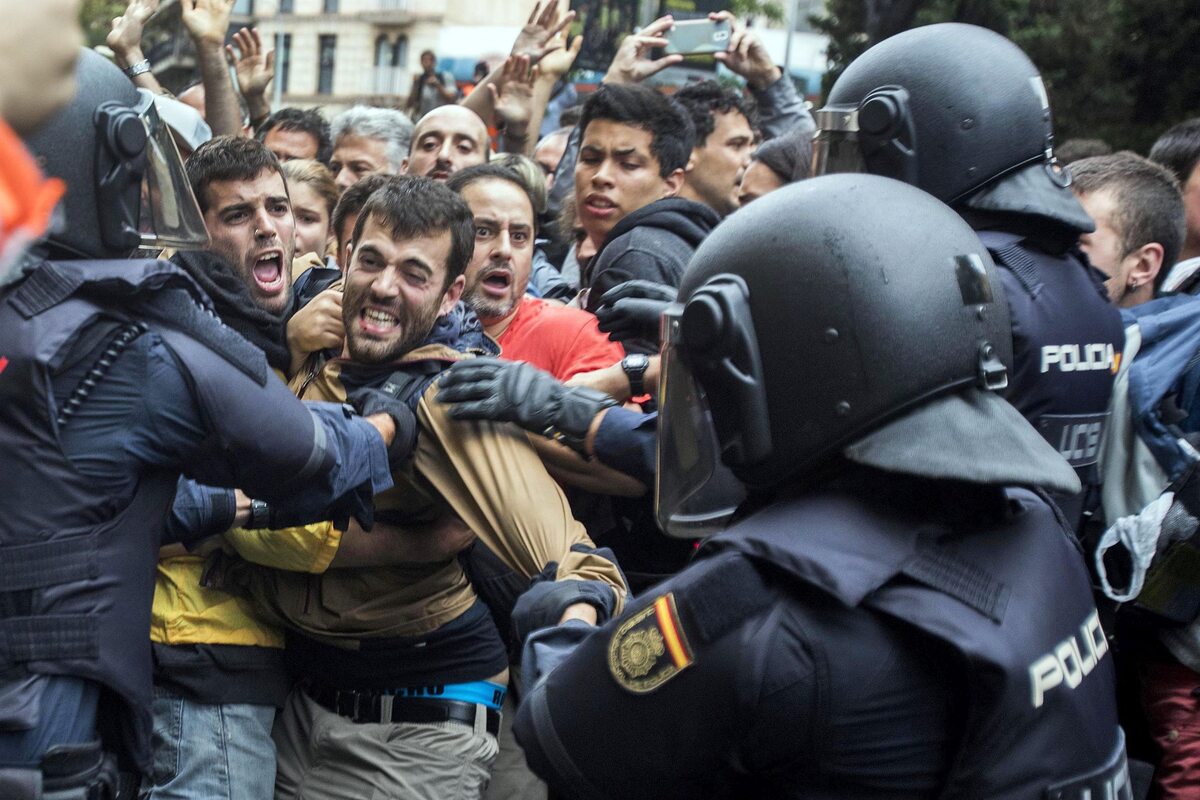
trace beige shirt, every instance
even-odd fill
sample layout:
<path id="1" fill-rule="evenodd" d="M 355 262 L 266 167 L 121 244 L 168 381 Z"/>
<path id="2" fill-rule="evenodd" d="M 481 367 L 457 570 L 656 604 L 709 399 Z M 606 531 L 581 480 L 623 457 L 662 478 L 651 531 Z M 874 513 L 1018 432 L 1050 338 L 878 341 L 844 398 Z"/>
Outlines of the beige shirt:
<path id="1" fill-rule="evenodd" d="M 572 545 L 594 546 L 523 431 L 504 423 L 453 421 L 436 398 L 436 382 L 418 403 L 417 416 L 420 428 L 417 450 L 408 469 L 394 474 L 396 486 L 376 497 L 377 513 L 398 512 L 404 520 L 433 520 L 448 509 L 459 516 L 488 548 L 519 574 L 532 576 L 557 561 L 557 579 L 601 580 L 614 588 L 620 609 L 627 590 L 617 565 L 601 556 L 571 551 Z M 240 564 L 232 582 L 243 585 L 275 619 L 320 641 L 354 649 L 361 638 L 425 635 L 461 615 L 475 602 L 475 595 L 456 558 L 444 562 L 363 569 L 332 570 L 320 575 L 302 575 Z M 346 394 L 339 377 L 344 360 L 334 359 L 321 366 L 318 374 L 299 374 L 292 382 L 301 399 L 343 401 Z M 433 357 L 460 359 L 465 354 L 432 344 L 409 353 L 405 361 Z"/>

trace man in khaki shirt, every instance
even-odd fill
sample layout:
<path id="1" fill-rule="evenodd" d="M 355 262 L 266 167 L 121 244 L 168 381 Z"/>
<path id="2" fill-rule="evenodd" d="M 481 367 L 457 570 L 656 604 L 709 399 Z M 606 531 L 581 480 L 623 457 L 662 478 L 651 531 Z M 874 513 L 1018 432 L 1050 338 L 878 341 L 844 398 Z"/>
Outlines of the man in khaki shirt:
<path id="1" fill-rule="evenodd" d="M 456 558 L 304 575 L 239 564 L 230 570 L 227 581 L 244 589 L 289 631 L 287 653 L 302 682 L 289 698 L 275 730 L 279 764 L 275 796 L 391 796 L 429 798 L 479 798 L 495 757 L 498 710 L 507 682 L 507 656 L 492 618 L 474 593 Z M 303 399 L 343 400 L 348 389 L 366 385 L 388 389 L 413 403 L 421 426 L 412 465 L 394 475 L 397 487 L 376 497 L 377 516 L 391 523 L 416 526 L 454 513 L 516 572 L 561 583 L 560 604 L 548 610 L 556 620 L 602 621 L 622 607 L 626 589 L 619 568 L 604 551 L 597 551 L 524 433 L 509 425 L 453 421 L 436 399 L 436 375 L 454 361 L 496 351 L 475 318 L 458 303 L 475 238 L 471 211 L 460 198 L 440 184 L 416 178 L 393 182 L 370 197 L 356 226 L 342 306 L 347 338 L 344 354 L 293 380 L 293 387 Z"/>

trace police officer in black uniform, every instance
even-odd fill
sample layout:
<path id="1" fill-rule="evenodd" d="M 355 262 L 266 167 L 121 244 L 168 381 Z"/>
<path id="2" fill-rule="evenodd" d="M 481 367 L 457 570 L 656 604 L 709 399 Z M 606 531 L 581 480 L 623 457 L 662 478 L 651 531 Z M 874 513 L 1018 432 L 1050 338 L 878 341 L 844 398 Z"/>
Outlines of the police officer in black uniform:
<path id="1" fill-rule="evenodd" d="M 827 105 L 816 114 L 819 131 L 814 143 L 814 174 L 860 170 L 902 180 L 925 190 L 957 210 L 979 234 L 1001 270 L 1012 317 L 1014 361 L 1007 398 L 1077 470 L 1085 492 L 1056 499 L 1078 530 L 1099 504 L 1097 456 L 1124 339 L 1120 315 L 1108 301 L 1100 275 L 1077 247 L 1079 235 L 1095 226 L 1071 192 L 1069 172 L 1054 159 L 1051 114 L 1045 89 L 1036 67 L 1016 45 L 996 33 L 974 26 L 946 23 L 909 30 L 877 44 L 849 65 L 830 90 Z"/>
<path id="2" fill-rule="evenodd" d="M 515 616 L 526 630 L 525 677 L 533 682 L 514 725 L 531 767 L 566 797 L 577 798 L 803 797 L 808 798 L 1129 798 L 1123 735 L 1116 720 L 1112 662 L 1070 530 L 1042 490 L 1074 491 L 1080 484 L 1070 467 L 1001 396 L 1011 361 L 1011 334 L 1002 278 L 975 234 L 951 209 L 909 185 L 872 175 L 835 175 L 785 187 L 731 216 L 699 247 L 666 318 L 658 496 L 659 505 L 689 498 L 691 517 L 713 471 L 707 440 L 750 492 L 733 525 L 701 546 L 697 560 L 600 629 L 575 630 L 576 649 L 564 655 L 564 634 L 523 597 Z"/>
<path id="3" fill-rule="evenodd" d="M 239 487 L 255 498 L 292 501 L 290 508 L 370 519 L 370 497 L 390 485 L 388 442 L 411 447 L 411 413 L 381 398 L 370 399 L 387 412 L 364 419 L 336 405 L 301 404 L 269 371 L 263 353 L 219 322 L 199 286 L 167 261 L 129 259 L 136 249 L 207 245 L 207 234 L 169 133 L 154 111 L 152 97 L 135 89 L 117 67 L 86 49 L 78 62 L 78 92 L 73 102 L 28 142 L 49 173 L 67 180 L 64 224 L 0 282 L 0 497 L 4 498 L 0 524 L 0 798 L 107 798 L 117 795 L 117 770 L 147 769 L 150 758 L 151 659 L 148 632 L 155 566 L 166 518 L 180 473 L 208 484 Z"/>

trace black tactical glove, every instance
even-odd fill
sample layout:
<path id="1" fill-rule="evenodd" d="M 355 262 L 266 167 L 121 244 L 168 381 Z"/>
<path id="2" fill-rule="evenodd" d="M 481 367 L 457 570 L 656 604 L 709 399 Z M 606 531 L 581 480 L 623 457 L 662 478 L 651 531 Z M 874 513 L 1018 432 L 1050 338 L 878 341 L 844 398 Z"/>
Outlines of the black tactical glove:
<path id="1" fill-rule="evenodd" d="M 391 443 L 388 447 L 389 464 L 394 468 L 401 466 L 409 460 L 416 448 L 418 427 L 414 412 L 404 402 L 377 389 L 366 387 L 350 390 L 346 401 L 355 408 L 361 416 L 366 417 L 378 414 L 386 414 L 392 418 L 395 429 L 395 434 Z"/>
<path id="2" fill-rule="evenodd" d="M 659 343 L 661 315 L 677 296 L 675 287 L 650 281 L 634 279 L 614 286 L 601 296 L 595 312 L 601 331 L 609 333 L 609 338 L 614 341 L 626 341 L 640 339 Z"/>
<path id="3" fill-rule="evenodd" d="M 490 358 L 477 358 L 458 362 L 439 378 L 438 400 L 452 405 L 449 411 L 451 417 L 462 420 L 488 420 L 515 423 L 526 430 L 563 442 L 580 453 L 584 452 L 587 433 L 594 418 L 602 409 L 618 405 L 613 398 L 599 391 L 581 387 L 568 388 L 549 374 L 523 362 L 507 362 Z"/>

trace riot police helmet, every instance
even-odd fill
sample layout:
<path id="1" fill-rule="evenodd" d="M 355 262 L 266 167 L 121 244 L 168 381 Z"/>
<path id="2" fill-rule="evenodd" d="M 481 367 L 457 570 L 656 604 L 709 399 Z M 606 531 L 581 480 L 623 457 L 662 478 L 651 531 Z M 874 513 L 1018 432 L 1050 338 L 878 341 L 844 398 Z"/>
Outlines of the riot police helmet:
<path id="1" fill-rule="evenodd" d="M 189 184 L 168 127 L 160 119 L 151 93 L 133 86 L 121 70 L 94 51 L 84 49 L 77 65 L 77 91 L 70 104 L 26 141 L 48 175 L 63 179 L 68 188 L 61 204 L 62 219 L 47 236 L 42 248 L 47 257 L 70 260 L 128 258 L 140 249 L 195 249 L 207 246 L 208 238 L 200 210 Z"/>
<path id="2" fill-rule="evenodd" d="M 1001 282 L 989 253 L 960 215 L 930 195 L 896 180 L 865 174 L 838 174 L 786 186 L 730 216 L 700 246 L 684 274 L 677 301 L 665 312 L 657 497 L 660 526 L 674 535 L 696 535 L 729 514 L 737 500 L 724 468 L 751 493 L 794 483 L 844 458 L 880 469 L 932 478 L 992 484 L 1020 484 L 1078 491 L 1078 479 L 1063 458 L 1001 397 L 1011 365 L 1011 326 Z"/>
<path id="3" fill-rule="evenodd" d="M 976 208 L 971 199 L 1013 180 L 1017 184 L 999 198 L 989 197 L 979 210 L 1042 214 L 1090 231 L 1090 222 L 1069 191 L 1069 173 L 1054 160 L 1051 112 L 1046 90 L 1036 66 L 1017 45 L 993 31 L 967 24 L 943 23 L 908 30 L 876 44 L 847 66 L 830 90 L 826 105 L 815 114 L 818 130 L 814 143 L 813 175 L 859 170 L 912 183 L 958 209 L 961 202 Z"/>

